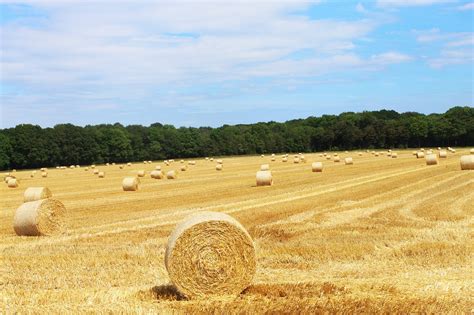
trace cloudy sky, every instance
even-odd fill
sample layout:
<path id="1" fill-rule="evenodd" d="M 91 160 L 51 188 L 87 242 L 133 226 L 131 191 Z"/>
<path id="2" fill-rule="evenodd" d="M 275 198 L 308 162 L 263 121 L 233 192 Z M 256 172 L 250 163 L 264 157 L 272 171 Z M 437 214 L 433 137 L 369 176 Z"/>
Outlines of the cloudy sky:
<path id="1" fill-rule="evenodd" d="M 400 111 L 443 112 L 454 105 L 473 106 L 473 16 L 474 2 L 458 0 L 297 1 L 244 0 L 236 1 L 84 1 L 54 0 L 18 1 L 0 0 L 0 105 L 0 129 L 26 123 L 53 126 L 59 123 L 88 124 L 113 123 L 149 125 L 154 122 L 168 123 L 178 126 L 211 126 L 274 120 L 278 121 L 352 111 L 372 110 L 386 108 Z"/>

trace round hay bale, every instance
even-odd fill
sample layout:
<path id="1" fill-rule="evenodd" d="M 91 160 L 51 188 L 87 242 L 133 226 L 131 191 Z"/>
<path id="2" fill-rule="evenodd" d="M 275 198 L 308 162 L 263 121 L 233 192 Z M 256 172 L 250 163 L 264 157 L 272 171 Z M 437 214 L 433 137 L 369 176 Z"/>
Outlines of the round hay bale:
<path id="1" fill-rule="evenodd" d="M 52 198 L 37 200 L 23 203 L 16 211 L 14 218 L 14 230 L 17 235 L 26 236 L 50 236 L 62 234 L 65 229 L 65 225 L 66 209 L 60 201 Z"/>
<path id="2" fill-rule="evenodd" d="M 397 153 L 393 152 L 391 155 L 392 158 L 397 158 L 398 157 Z"/>
<path id="3" fill-rule="evenodd" d="M 186 165 L 182 165 L 184 166 L 181 166 L 180 170 L 182 171 L 186 171 L 187 170 L 187 166 Z"/>
<path id="4" fill-rule="evenodd" d="M 216 170 L 219 171 L 221 171 L 223 169 L 223 165 L 221 164 L 217 164 L 216 166 Z"/>
<path id="5" fill-rule="evenodd" d="M 374 156 L 377 157 L 379 156 L 379 153 L 375 153 Z"/>
<path id="6" fill-rule="evenodd" d="M 474 149 L 470 149 L 470 154 L 474 154 Z"/>
<path id="7" fill-rule="evenodd" d="M 7 186 L 10 188 L 17 188 L 19 185 L 19 180 L 18 180 L 15 178 L 10 178 L 7 183 Z"/>
<path id="8" fill-rule="evenodd" d="M 219 159 L 215 161 L 219 164 L 223 164 L 223 161 L 220 159 Z"/>
<path id="9" fill-rule="evenodd" d="M 31 178 L 34 178 L 35 177 L 35 173 L 33 171 L 30 175 Z"/>
<path id="10" fill-rule="evenodd" d="M 417 153 L 419 152 L 415 151 L 412 151 L 412 156 L 413 154 L 416 158 L 417 157 Z"/>
<path id="11" fill-rule="evenodd" d="M 156 166 L 155 165 L 155 170 L 161 171 L 162 169 L 160 165 Z"/>
<path id="12" fill-rule="evenodd" d="M 463 155 L 462 157 L 461 155 L 460 162 L 461 170 L 474 170 L 474 155 Z"/>
<path id="13" fill-rule="evenodd" d="M 437 165 L 438 163 L 438 162 L 437 158 L 435 154 L 428 154 L 425 156 L 426 164 L 429 165 Z"/>
<path id="14" fill-rule="evenodd" d="M 419 158 L 424 158 L 425 156 L 424 152 L 420 151 L 416 153 L 416 157 Z"/>
<path id="15" fill-rule="evenodd" d="M 322 162 L 313 162 L 312 165 L 312 172 L 322 172 L 323 170 L 323 166 Z"/>
<path id="16" fill-rule="evenodd" d="M 441 150 L 438 152 L 439 158 L 447 158 L 447 151 L 445 150 Z"/>
<path id="17" fill-rule="evenodd" d="M 261 171 L 266 171 L 270 169 L 270 168 L 269 164 L 262 164 L 260 168 Z"/>
<path id="18" fill-rule="evenodd" d="M 388 157 L 391 157 L 392 155 L 391 151 L 390 153 L 389 151 L 387 154 Z"/>
<path id="19" fill-rule="evenodd" d="M 75 167 L 75 165 L 70 165 L 70 169 L 74 169 Z"/>
<path id="20" fill-rule="evenodd" d="M 123 165 L 119 165 L 119 169 L 123 169 L 125 167 Z"/>
<path id="21" fill-rule="evenodd" d="M 282 160 L 282 162 L 287 162 L 288 161 L 287 157 L 284 157 Z"/>
<path id="22" fill-rule="evenodd" d="M 48 169 L 46 168 L 41 168 L 40 171 L 46 171 Z"/>
<path id="23" fill-rule="evenodd" d="M 293 162 L 295 164 L 299 164 L 300 162 L 300 161 L 299 157 L 294 157 Z"/>
<path id="24" fill-rule="evenodd" d="M 94 175 L 100 174 L 98 173 L 100 172 L 99 169 L 94 169 L 93 172 Z"/>
<path id="25" fill-rule="evenodd" d="M 329 155 L 327 155 L 326 158 L 326 160 L 331 160 L 331 156 Z"/>
<path id="26" fill-rule="evenodd" d="M 275 157 L 272 157 L 271 160 L 273 162 L 276 160 Z"/>
<path id="27" fill-rule="evenodd" d="M 48 176 L 48 173 L 46 172 L 42 172 L 41 175 L 44 179 L 45 178 Z"/>
<path id="28" fill-rule="evenodd" d="M 138 171 L 137 172 L 137 176 L 140 177 L 144 177 L 146 174 L 145 170 L 140 170 Z"/>
<path id="29" fill-rule="evenodd" d="M 259 186 L 271 186 L 273 183 L 272 175 L 271 171 L 267 170 L 268 171 L 258 171 L 256 174 L 256 185 Z"/>
<path id="30" fill-rule="evenodd" d="M 188 165 L 196 165 L 196 162 L 194 161 L 190 161 L 189 160 Z"/>
<path id="31" fill-rule="evenodd" d="M 340 157 L 339 156 L 335 156 L 334 158 L 334 162 L 340 162 Z"/>
<path id="32" fill-rule="evenodd" d="M 238 221 L 226 214 L 215 212 L 203 212 L 188 216 L 176 226 L 169 238 L 165 253 L 165 265 L 171 281 L 182 294 L 189 298 L 230 295 L 236 296 L 249 286 L 255 274 L 256 266 L 255 247 L 252 239 L 246 230 Z"/>
<path id="33" fill-rule="evenodd" d="M 212 161 L 210 162 L 214 161 L 214 158 L 210 158 L 209 161 Z"/>
<path id="34" fill-rule="evenodd" d="M 358 154 L 358 156 L 362 156 L 363 155 L 360 151 Z"/>
<path id="35" fill-rule="evenodd" d="M 122 182 L 122 187 L 124 191 L 134 191 L 138 190 L 139 186 L 139 181 L 137 177 L 125 177 Z"/>
<path id="36" fill-rule="evenodd" d="M 104 178 L 105 176 L 105 172 L 102 171 L 98 173 L 98 177 L 100 178 Z"/>
<path id="37" fill-rule="evenodd" d="M 262 153 L 261 158 L 264 158 L 264 154 L 263 155 Z"/>
<path id="38" fill-rule="evenodd" d="M 172 170 L 168 171 L 166 175 L 167 179 L 177 179 L 177 175 L 176 171 Z"/>
<path id="39" fill-rule="evenodd" d="M 352 157 L 348 157 L 343 161 L 345 161 L 345 165 L 351 165 L 353 164 L 353 160 Z"/>
<path id="40" fill-rule="evenodd" d="M 109 164 L 107 161 L 106 166 L 110 166 L 110 162 Z"/>
<path id="41" fill-rule="evenodd" d="M 183 164 L 184 162 L 184 160 L 180 160 L 180 163 Z"/>
<path id="42" fill-rule="evenodd" d="M 8 183 L 9 180 L 13 178 L 15 177 L 13 177 L 8 175 L 4 177 L 4 182 L 7 183 Z"/>
<path id="43" fill-rule="evenodd" d="M 97 166 L 93 164 L 91 166 L 92 170 L 93 169 Z"/>
<path id="44" fill-rule="evenodd" d="M 86 166 L 84 170 L 87 171 L 90 169 L 87 167 Z"/>
<path id="45" fill-rule="evenodd" d="M 129 167 L 132 165 L 129 161 L 127 164 L 128 168 Z"/>
<path id="46" fill-rule="evenodd" d="M 52 193 L 51 192 L 47 187 L 30 187 L 25 190 L 24 195 L 24 202 L 29 202 L 38 200 L 45 199 L 52 197 Z"/>
<path id="47" fill-rule="evenodd" d="M 160 170 L 154 170 L 150 172 L 150 177 L 154 179 L 162 179 L 164 177 L 164 173 Z"/>

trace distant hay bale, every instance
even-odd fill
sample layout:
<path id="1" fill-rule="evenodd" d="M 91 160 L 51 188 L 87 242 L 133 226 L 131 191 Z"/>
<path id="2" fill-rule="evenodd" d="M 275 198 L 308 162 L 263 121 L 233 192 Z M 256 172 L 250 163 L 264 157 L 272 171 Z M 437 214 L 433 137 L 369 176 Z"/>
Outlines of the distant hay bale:
<path id="1" fill-rule="evenodd" d="M 447 151 L 445 150 L 440 150 L 438 153 L 439 158 L 447 158 Z"/>
<path id="2" fill-rule="evenodd" d="M 47 187 L 30 187 L 25 190 L 24 195 L 24 202 L 29 202 L 38 200 L 45 199 L 52 197 L 52 193 L 51 192 Z"/>
<path id="3" fill-rule="evenodd" d="M 168 171 L 166 175 L 167 179 L 177 179 L 177 175 L 176 171 L 172 170 Z"/>
<path id="4" fill-rule="evenodd" d="M 92 170 L 93 169 L 97 166 L 93 164 L 91 166 Z"/>
<path id="5" fill-rule="evenodd" d="M 48 173 L 46 172 L 42 172 L 41 175 L 44 179 L 45 178 L 48 176 Z"/>
<path id="6" fill-rule="evenodd" d="M 113 161 L 112 166 L 115 166 L 117 164 L 114 162 Z"/>
<path id="7" fill-rule="evenodd" d="M 175 227 L 168 240 L 165 253 L 165 265 L 171 281 L 180 293 L 191 299 L 215 296 L 236 296 L 250 285 L 256 271 L 256 257 L 254 244 L 252 239 L 244 227 L 236 220 L 227 214 L 215 212 L 201 212 L 187 217 Z"/>
<path id="8" fill-rule="evenodd" d="M 213 159 L 212 157 L 208 160 L 212 162 L 213 160 L 214 162 L 214 157 Z"/>
<path id="9" fill-rule="evenodd" d="M 388 157 L 391 157 L 392 155 L 391 151 L 390 153 L 389 151 L 387 154 Z"/>
<path id="10" fill-rule="evenodd" d="M 148 164 L 152 164 L 152 161 L 150 160 L 149 159 Z"/>
<path id="11" fill-rule="evenodd" d="M 261 158 L 264 158 L 264 154 L 263 155 L 262 153 Z"/>
<path id="12" fill-rule="evenodd" d="M 392 152 L 391 157 L 393 158 L 397 158 L 398 156 L 396 152 Z"/>
<path id="13" fill-rule="evenodd" d="M 89 168 L 87 167 L 84 168 L 85 171 L 89 171 Z"/>
<path id="14" fill-rule="evenodd" d="M 154 179 L 162 179 L 164 177 L 164 173 L 160 170 L 154 170 L 150 172 L 150 177 Z"/>
<path id="15" fill-rule="evenodd" d="M 162 166 L 159 165 L 155 166 L 155 170 L 161 171 L 161 167 Z"/>
<path id="16" fill-rule="evenodd" d="M 74 169 L 75 167 L 75 165 L 70 165 L 70 169 Z"/>
<path id="17" fill-rule="evenodd" d="M 217 164 L 215 168 L 216 168 L 217 171 L 221 171 L 223 169 L 223 165 L 221 164 Z"/>
<path id="18" fill-rule="evenodd" d="M 313 162 L 312 165 L 312 172 L 322 172 L 323 170 L 323 166 L 322 162 Z"/>
<path id="19" fill-rule="evenodd" d="M 8 175 L 4 177 L 4 182 L 7 183 L 8 183 L 9 180 L 13 178 L 15 178 L 9 175 Z"/>
<path id="20" fill-rule="evenodd" d="M 196 165 L 196 161 L 190 161 L 189 160 L 188 165 L 194 165 L 192 166 Z"/>
<path id="21" fill-rule="evenodd" d="M 257 186 L 269 186 L 273 185 L 272 173 L 268 170 L 264 170 L 266 171 L 258 171 L 256 174 L 256 182 Z"/>
<path id="22" fill-rule="evenodd" d="M 138 171 L 137 172 L 137 176 L 140 177 L 144 177 L 146 174 L 145 170 L 140 170 Z"/>
<path id="23" fill-rule="evenodd" d="M 419 150 L 416 154 L 416 157 L 419 158 L 424 158 L 425 156 L 424 152 L 420 151 Z"/>
<path id="24" fill-rule="evenodd" d="M 219 164 L 223 164 L 223 161 L 220 159 L 219 159 L 215 161 Z"/>
<path id="25" fill-rule="evenodd" d="M 94 169 L 93 172 L 94 176 L 95 175 L 99 174 L 100 171 L 98 169 Z"/>
<path id="26" fill-rule="evenodd" d="M 320 152 L 319 157 L 323 157 L 323 154 L 321 153 Z"/>
<path id="27" fill-rule="evenodd" d="M 167 166 L 169 166 L 170 163 L 168 161 L 164 161 L 164 164 Z"/>
<path id="28" fill-rule="evenodd" d="M 181 166 L 180 170 L 182 171 L 186 171 L 187 170 L 187 166 L 186 165 L 182 165 L 184 166 Z"/>
<path id="29" fill-rule="evenodd" d="M 44 168 L 41 168 L 40 171 L 46 171 L 48 169 Z"/>
<path id="30" fill-rule="evenodd" d="M 109 166 L 111 164 L 109 163 L 107 161 L 106 166 Z"/>
<path id="31" fill-rule="evenodd" d="M 329 155 L 327 155 L 326 158 L 326 160 L 331 160 L 331 156 Z"/>
<path id="32" fill-rule="evenodd" d="M 300 161 L 299 157 L 294 157 L 293 162 L 295 164 L 301 163 L 300 162 Z"/>
<path id="33" fill-rule="evenodd" d="M 275 157 L 272 157 L 271 160 L 273 163 L 275 161 Z"/>
<path id="34" fill-rule="evenodd" d="M 105 176 L 105 172 L 102 171 L 98 173 L 98 177 L 100 178 L 104 178 Z"/>
<path id="35" fill-rule="evenodd" d="M 427 154 L 425 157 L 426 164 L 429 165 L 437 165 L 438 163 L 438 162 L 437 158 L 435 154 Z"/>
<path id="36" fill-rule="evenodd" d="M 19 185 L 19 180 L 15 178 L 10 178 L 7 183 L 7 186 L 10 188 L 17 188 Z"/>
<path id="37" fill-rule="evenodd" d="M 364 153 L 360 152 L 359 151 L 358 156 L 362 156 L 363 154 Z"/>
<path id="38" fill-rule="evenodd" d="M 134 191 L 138 190 L 139 186 L 139 179 L 136 177 L 125 177 L 122 182 L 122 187 L 124 191 Z"/>
<path id="39" fill-rule="evenodd" d="M 287 162 L 288 160 L 287 156 L 286 158 L 285 156 L 283 159 L 282 157 L 282 162 Z"/>
<path id="40" fill-rule="evenodd" d="M 377 157 L 379 156 L 379 153 L 375 152 L 377 153 L 374 153 L 374 156 Z"/>
<path id="41" fill-rule="evenodd" d="M 261 171 L 266 171 L 270 169 L 270 168 L 269 164 L 262 164 L 260 168 Z"/>
<path id="42" fill-rule="evenodd" d="M 474 148 L 472 149 L 470 149 L 470 154 L 474 154 Z"/>
<path id="43" fill-rule="evenodd" d="M 180 163 L 183 164 L 184 162 L 184 160 L 180 160 Z"/>
<path id="44" fill-rule="evenodd" d="M 30 175 L 31 178 L 34 178 L 35 177 L 35 173 L 32 172 Z"/>
<path id="45" fill-rule="evenodd" d="M 345 165 L 351 165 L 353 164 L 353 160 L 352 157 L 346 157 L 344 161 L 345 161 Z"/>
<path id="46" fill-rule="evenodd" d="M 461 155 L 460 162 L 461 170 L 474 170 L 474 155 L 463 155 L 462 157 Z"/>
<path id="47" fill-rule="evenodd" d="M 441 150 L 441 147 L 436 148 L 439 150 Z"/>
<path id="48" fill-rule="evenodd" d="M 125 167 L 123 165 L 119 165 L 119 169 L 123 169 Z"/>
<path id="49" fill-rule="evenodd" d="M 337 163 L 338 162 L 340 162 L 340 157 L 339 156 L 335 156 L 333 159 L 333 161 Z"/>
<path id="50" fill-rule="evenodd" d="M 64 206 L 60 201 L 52 198 L 49 198 L 23 203 L 15 212 L 13 227 L 17 235 L 26 236 L 50 236 L 62 234 L 65 229 L 66 208 Z"/>
<path id="51" fill-rule="evenodd" d="M 305 156 L 303 155 L 300 156 L 300 161 L 304 163 L 306 162 Z"/>
<path id="52" fill-rule="evenodd" d="M 412 151 L 412 155 L 413 155 L 417 157 L 417 153 L 419 152 L 416 151 Z"/>
<path id="53" fill-rule="evenodd" d="M 148 162 L 147 161 L 143 161 L 143 164 L 147 164 Z"/>
<path id="54" fill-rule="evenodd" d="M 128 168 L 129 167 L 132 165 L 129 161 L 127 164 Z"/>

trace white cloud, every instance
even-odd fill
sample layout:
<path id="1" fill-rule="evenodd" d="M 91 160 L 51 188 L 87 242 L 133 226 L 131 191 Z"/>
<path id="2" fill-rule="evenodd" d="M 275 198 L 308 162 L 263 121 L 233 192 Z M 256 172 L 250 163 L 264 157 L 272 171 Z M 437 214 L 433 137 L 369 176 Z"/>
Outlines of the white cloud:
<path id="1" fill-rule="evenodd" d="M 472 3 L 467 3 L 463 5 L 457 7 L 457 9 L 463 11 L 470 10 L 474 10 L 474 2 L 470 2 Z"/>
<path id="2" fill-rule="evenodd" d="M 452 3 L 456 1 L 452 0 L 377 0 L 377 6 L 382 7 L 407 7 L 420 6 L 424 6 L 437 4 Z"/>

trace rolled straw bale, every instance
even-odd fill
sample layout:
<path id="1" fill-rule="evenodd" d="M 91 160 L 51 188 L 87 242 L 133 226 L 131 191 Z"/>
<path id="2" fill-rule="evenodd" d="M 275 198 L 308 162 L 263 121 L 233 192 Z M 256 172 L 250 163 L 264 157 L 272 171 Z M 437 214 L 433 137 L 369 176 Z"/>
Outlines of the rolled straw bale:
<path id="1" fill-rule="evenodd" d="M 187 217 L 175 227 L 169 238 L 165 253 L 165 265 L 171 281 L 179 291 L 188 298 L 237 295 L 250 285 L 256 270 L 256 259 L 254 243 L 247 231 L 238 221 L 226 214 L 215 212 L 201 212 Z"/>
<path id="2" fill-rule="evenodd" d="M 94 169 L 93 172 L 94 176 L 95 175 L 99 174 L 100 171 L 98 169 Z"/>
<path id="3" fill-rule="evenodd" d="M 270 169 L 270 168 L 269 164 L 262 164 L 260 168 L 261 171 L 266 171 Z"/>
<path id="4" fill-rule="evenodd" d="M 140 170 L 138 171 L 137 172 L 137 176 L 140 177 L 144 177 L 146 173 L 145 170 Z"/>
<path id="5" fill-rule="evenodd" d="M 413 155 L 417 157 L 417 153 L 419 152 L 416 151 L 412 151 L 412 155 Z"/>
<path id="6" fill-rule="evenodd" d="M 128 168 L 129 167 L 132 165 L 129 161 L 127 164 Z"/>
<path id="7" fill-rule="evenodd" d="M 323 170 L 323 166 L 322 162 L 313 162 L 312 165 L 312 172 L 322 172 Z"/>
<path id="8" fill-rule="evenodd" d="M 392 152 L 391 157 L 393 158 L 397 158 L 398 156 L 396 152 Z"/>
<path id="9" fill-rule="evenodd" d="M 262 153 L 261 158 L 264 158 L 264 154 L 263 155 Z"/>
<path id="10" fill-rule="evenodd" d="M 87 171 L 90 169 L 87 167 L 86 166 L 84 170 Z"/>
<path id="11" fill-rule="evenodd" d="M 258 171 L 256 174 L 256 182 L 257 186 L 271 186 L 273 183 L 272 175 L 271 171 L 267 170 L 265 171 Z"/>
<path id="12" fill-rule="evenodd" d="M 436 148 L 439 150 L 441 150 L 441 147 Z"/>
<path id="13" fill-rule="evenodd" d="M 380 154 L 376 152 L 374 155 L 376 157 L 380 156 L 378 155 Z"/>
<path id="14" fill-rule="evenodd" d="M 433 154 L 433 152 L 431 149 L 427 151 L 427 154 L 431 154 L 429 155 Z"/>
<path id="15" fill-rule="evenodd" d="M 115 166 L 117 164 L 114 162 L 113 161 L 112 166 Z"/>
<path id="16" fill-rule="evenodd" d="M 143 164 L 147 164 L 147 161 L 143 161 Z"/>
<path id="17" fill-rule="evenodd" d="M 47 187 L 30 187 L 25 190 L 24 195 L 24 202 L 28 202 L 33 201 L 50 198 L 52 197 L 52 193 L 51 192 Z"/>
<path id="18" fill-rule="evenodd" d="M 418 158 L 424 158 L 425 156 L 424 152 L 420 151 L 419 152 L 418 151 L 416 155 L 417 157 Z"/>
<path id="19" fill-rule="evenodd" d="M 303 155 L 300 156 L 300 161 L 304 163 L 306 162 L 305 156 Z"/>
<path id="20" fill-rule="evenodd" d="M 470 149 L 470 154 L 474 154 L 474 149 Z"/>
<path id="21" fill-rule="evenodd" d="M 424 148 L 420 148 L 420 151 L 424 152 L 426 150 Z"/>
<path id="22" fill-rule="evenodd" d="M 100 178 L 104 178 L 105 176 L 105 172 L 102 171 L 98 173 L 98 177 Z"/>
<path id="23" fill-rule="evenodd" d="M 168 161 L 164 161 L 164 164 L 167 166 L 169 166 L 170 163 Z"/>
<path id="24" fill-rule="evenodd" d="M 154 170 L 150 172 L 150 177 L 156 179 L 162 179 L 164 177 L 164 173 L 160 170 Z"/>
<path id="25" fill-rule="evenodd" d="M 110 162 L 109 164 L 107 161 L 106 166 L 110 166 Z"/>
<path id="26" fill-rule="evenodd" d="M 167 179 L 177 179 L 177 175 L 176 171 L 172 170 L 171 170 L 169 171 L 168 171 L 166 175 L 167 177 Z"/>
<path id="27" fill-rule="evenodd" d="M 161 171 L 161 167 L 162 166 L 159 165 L 155 166 L 155 170 Z"/>
<path id="28" fill-rule="evenodd" d="M 438 162 L 437 158 L 435 154 L 428 154 L 425 156 L 426 164 L 429 165 L 437 165 L 438 163 Z"/>
<path id="29" fill-rule="evenodd" d="M 152 164 L 152 161 L 150 160 L 149 159 L 148 164 Z"/>
<path id="30" fill-rule="evenodd" d="M 275 154 L 273 153 L 272 152 L 271 157 L 275 157 Z"/>
<path id="31" fill-rule="evenodd" d="M 41 175 L 44 179 L 45 178 L 48 176 L 48 173 L 46 172 L 42 172 Z"/>
<path id="32" fill-rule="evenodd" d="M 8 183 L 9 180 L 13 178 L 15 178 L 9 175 L 8 175 L 4 177 L 4 182 L 7 183 Z"/>
<path id="33" fill-rule="evenodd" d="M 391 157 L 392 153 L 390 152 L 388 152 L 387 155 L 389 157 Z"/>
<path id="34" fill-rule="evenodd" d="M 15 178 L 10 178 L 7 183 L 7 186 L 10 188 L 17 188 L 19 185 L 19 180 L 18 180 Z"/>
<path id="35" fill-rule="evenodd" d="M 180 163 L 183 164 L 184 162 L 184 160 L 180 160 Z"/>
<path id="36" fill-rule="evenodd" d="M 91 167 L 93 169 L 97 166 L 93 164 L 89 167 Z"/>
<path id="37" fill-rule="evenodd" d="M 223 165 L 221 164 L 217 164 L 216 166 L 216 170 L 219 171 L 221 171 L 223 169 Z"/>
<path id="38" fill-rule="evenodd" d="M 209 157 L 205 157 L 205 160 L 208 161 L 209 159 Z"/>
<path id="39" fill-rule="evenodd" d="M 323 157 L 323 154 L 321 153 L 320 152 L 319 157 Z"/>
<path id="40" fill-rule="evenodd" d="M 210 162 L 214 161 L 214 158 L 210 158 L 209 161 L 212 161 Z"/>
<path id="41" fill-rule="evenodd" d="M 441 150 L 438 152 L 439 158 L 447 158 L 447 151 L 445 150 Z"/>
<path id="42" fill-rule="evenodd" d="M 271 160 L 273 162 L 276 160 L 275 157 L 272 157 Z"/>
<path id="43" fill-rule="evenodd" d="M 282 162 L 287 162 L 288 161 L 287 157 L 283 157 L 285 158 L 282 158 Z"/>
<path id="44" fill-rule="evenodd" d="M 14 230 L 17 235 L 32 236 L 49 236 L 62 234 L 65 229 L 65 225 L 66 209 L 60 201 L 52 198 L 37 200 L 23 203 L 16 211 L 14 218 Z"/>
<path id="45" fill-rule="evenodd" d="M 44 168 L 41 168 L 40 171 L 46 171 L 48 169 Z"/>
<path id="46" fill-rule="evenodd" d="M 361 156 L 363 155 L 362 152 L 359 152 L 358 155 Z"/>
<path id="47" fill-rule="evenodd" d="M 196 161 L 192 160 L 194 161 L 190 161 L 189 160 L 188 165 L 196 165 Z"/>
<path id="48" fill-rule="evenodd" d="M 219 164 L 223 164 L 223 161 L 220 159 L 219 159 L 215 161 Z"/>
<path id="49" fill-rule="evenodd" d="M 119 169 L 123 169 L 125 167 L 123 165 L 119 165 Z"/>
<path id="50" fill-rule="evenodd" d="M 70 165 L 70 169 L 74 169 L 75 167 L 75 165 Z"/>
<path id="51" fill-rule="evenodd" d="M 346 157 L 345 160 L 345 165 L 351 165 L 353 164 L 353 160 L 352 157 Z"/>
<path id="52" fill-rule="evenodd" d="M 327 155 L 326 158 L 326 160 L 331 160 L 331 156 L 329 155 Z"/>
<path id="53" fill-rule="evenodd" d="M 293 163 L 296 164 L 300 163 L 300 161 L 299 157 L 295 157 L 293 160 Z"/>
<path id="54" fill-rule="evenodd" d="M 335 156 L 334 158 L 334 162 L 340 162 L 340 157 L 339 156 Z"/>
<path id="55" fill-rule="evenodd" d="M 139 181 L 137 177 L 125 177 L 122 182 L 122 187 L 124 191 L 134 191 L 138 190 L 139 186 Z"/>
<path id="56" fill-rule="evenodd" d="M 186 171 L 187 170 L 187 166 L 186 165 L 182 165 L 184 166 L 181 166 L 180 170 L 182 171 Z"/>
<path id="57" fill-rule="evenodd" d="M 30 175 L 31 178 L 34 178 L 35 177 L 35 173 L 32 172 Z"/>
<path id="58" fill-rule="evenodd" d="M 474 170 L 474 155 L 462 155 L 460 159 L 461 170 Z"/>

